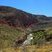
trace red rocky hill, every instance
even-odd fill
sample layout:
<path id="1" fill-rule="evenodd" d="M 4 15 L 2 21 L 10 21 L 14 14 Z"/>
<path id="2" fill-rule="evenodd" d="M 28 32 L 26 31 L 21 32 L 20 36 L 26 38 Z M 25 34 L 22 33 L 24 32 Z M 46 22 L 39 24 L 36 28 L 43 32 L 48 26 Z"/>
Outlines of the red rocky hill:
<path id="1" fill-rule="evenodd" d="M 36 25 L 38 22 L 38 20 L 33 17 L 32 19 L 32 14 L 27 13 L 18 9 L 6 6 L 0 6 L 0 24 L 6 24 L 10 26 L 17 27 L 29 27 L 30 25 L 35 23 Z"/>
<path id="2" fill-rule="evenodd" d="M 24 28 L 25 27 L 26 28 L 33 25 L 33 29 L 35 25 L 35 29 L 36 27 L 40 27 L 44 25 L 44 24 L 47 25 L 45 24 L 50 24 L 51 23 L 52 25 L 52 17 L 47 17 L 43 15 L 36 15 L 28 13 L 18 9 L 12 7 L 6 6 L 0 6 L 0 24 L 6 24 L 10 26 L 16 27 L 20 27 Z"/>

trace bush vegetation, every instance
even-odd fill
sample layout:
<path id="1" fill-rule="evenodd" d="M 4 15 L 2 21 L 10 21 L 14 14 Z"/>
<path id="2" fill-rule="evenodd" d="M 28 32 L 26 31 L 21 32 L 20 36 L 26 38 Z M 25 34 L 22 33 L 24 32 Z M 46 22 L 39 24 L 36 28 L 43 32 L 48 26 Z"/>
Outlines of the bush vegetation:
<path id="1" fill-rule="evenodd" d="M 3 48 L 11 47 L 13 44 L 15 40 L 18 36 L 19 35 L 22 33 L 22 31 L 21 33 L 18 29 L 7 27 L 9 26 L 3 25 L 5 26 L 1 25 L 0 26 L 0 49 Z"/>
<path id="2" fill-rule="evenodd" d="M 44 31 L 43 30 L 35 31 L 35 32 L 32 32 L 33 35 L 33 40 L 32 40 L 31 44 L 45 44 L 47 40 L 51 41 L 52 40 L 52 30 L 49 29 Z M 51 38 L 50 37 L 51 37 Z M 50 40 L 49 39 L 50 39 Z"/>
<path id="3" fill-rule="evenodd" d="M 6 25 L 0 25 L 0 49 L 1 49 L 13 46 L 14 41 L 15 41 L 18 36 L 19 35 L 20 35 L 24 32 L 22 32 L 17 29 L 9 27 Z M 51 35 L 52 37 L 52 30 L 50 29 L 45 31 L 39 30 L 41 31 L 36 31 L 32 32 L 33 36 L 33 40 L 32 40 L 31 44 L 41 44 L 45 42 L 45 37 L 46 39 L 45 35 L 48 36 L 50 36 Z"/>

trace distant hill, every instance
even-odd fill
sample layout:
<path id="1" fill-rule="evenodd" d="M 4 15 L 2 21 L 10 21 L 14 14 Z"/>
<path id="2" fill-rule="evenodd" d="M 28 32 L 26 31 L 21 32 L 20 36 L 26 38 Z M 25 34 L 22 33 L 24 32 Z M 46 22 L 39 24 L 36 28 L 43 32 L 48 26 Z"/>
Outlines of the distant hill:
<path id="1" fill-rule="evenodd" d="M 0 24 L 6 24 L 10 26 L 17 27 L 27 27 L 34 23 L 36 23 L 34 24 L 38 23 L 38 20 L 37 19 L 33 17 L 33 15 L 20 10 L 15 8 L 4 6 L 0 6 Z"/>
<path id="2" fill-rule="evenodd" d="M 36 15 L 28 13 L 18 9 L 12 7 L 6 6 L 0 6 L 0 24 L 6 24 L 10 26 L 17 27 L 25 28 L 32 27 L 30 28 L 34 27 L 32 28 L 36 27 L 35 28 L 38 26 L 43 26 L 45 24 L 46 25 L 47 24 L 51 24 L 52 26 L 52 17 L 48 17 L 43 15 Z"/>

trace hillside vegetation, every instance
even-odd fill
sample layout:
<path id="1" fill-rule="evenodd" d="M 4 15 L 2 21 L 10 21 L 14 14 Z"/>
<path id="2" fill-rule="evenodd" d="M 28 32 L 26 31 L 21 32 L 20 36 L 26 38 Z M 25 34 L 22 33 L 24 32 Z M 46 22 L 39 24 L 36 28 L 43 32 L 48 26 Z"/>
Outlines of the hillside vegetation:
<path id="1" fill-rule="evenodd" d="M 6 25 L 1 25 L 0 23 L 0 49 L 11 47 L 12 47 L 14 42 L 19 35 L 21 36 L 23 32 L 18 30 L 18 29 L 13 28 Z M 34 39 L 32 40 L 31 44 L 33 45 L 38 44 L 42 44 L 46 42 L 47 40 L 50 41 L 52 40 L 50 37 L 51 35 L 52 37 L 52 29 L 48 28 L 50 29 L 48 29 L 45 31 L 38 31 L 32 32 L 33 36 Z"/>
<path id="2" fill-rule="evenodd" d="M 6 25 L 1 25 L 0 23 L 0 50 L 2 47 L 2 49 L 7 47 L 11 47 L 18 36 L 22 34 L 22 32 L 17 29 L 10 27 Z"/>
<path id="3" fill-rule="evenodd" d="M 0 6 L 0 52 L 18 52 L 18 49 L 19 49 L 19 52 L 21 51 L 22 52 L 21 50 L 24 50 L 24 52 L 38 52 L 42 52 L 43 49 L 43 52 L 44 52 L 45 48 L 45 46 L 48 51 L 46 52 L 49 52 L 52 48 L 52 17 L 48 17 L 44 15 L 36 15 L 28 13 L 18 9 L 12 7 L 6 6 Z M 33 39 L 31 40 L 30 45 L 28 43 L 28 46 L 24 46 L 23 48 L 20 48 L 21 46 L 24 42 L 26 39 L 27 41 L 27 35 L 28 35 L 31 34 L 33 35 Z M 18 46 L 19 48 L 17 49 Z M 35 51 L 30 51 L 33 50 Z M 43 47 L 41 48 L 39 47 Z M 38 50 L 40 49 L 40 51 Z M 26 50 L 28 51 L 25 51 Z"/>

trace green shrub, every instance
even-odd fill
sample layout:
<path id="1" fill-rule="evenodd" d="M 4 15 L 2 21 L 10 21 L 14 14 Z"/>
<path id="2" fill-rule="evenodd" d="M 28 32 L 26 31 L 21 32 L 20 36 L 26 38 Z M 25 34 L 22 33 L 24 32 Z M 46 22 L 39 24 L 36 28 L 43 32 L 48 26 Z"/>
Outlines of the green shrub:
<path id="1" fill-rule="evenodd" d="M 33 41 L 32 39 L 33 44 L 42 44 L 45 40 L 45 35 L 46 33 L 42 31 L 36 31 L 38 32 L 33 32 Z"/>

